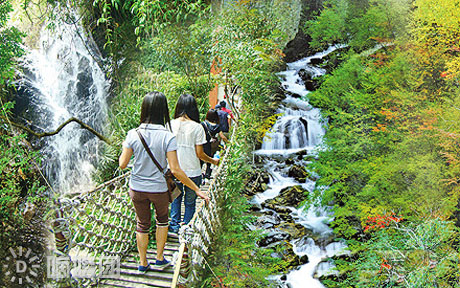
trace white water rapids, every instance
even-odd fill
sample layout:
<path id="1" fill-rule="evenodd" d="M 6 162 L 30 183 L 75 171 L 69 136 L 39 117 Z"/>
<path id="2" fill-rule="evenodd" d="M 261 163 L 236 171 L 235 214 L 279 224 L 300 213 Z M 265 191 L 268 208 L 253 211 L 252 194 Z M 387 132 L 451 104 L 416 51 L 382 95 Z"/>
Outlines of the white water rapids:
<path id="1" fill-rule="evenodd" d="M 107 105 L 106 101 L 109 83 L 94 57 L 100 57 L 96 46 L 92 40 L 78 24 L 61 22 L 55 26 L 55 31 L 42 29 L 37 50 L 29 50 L 24 58 L 23 65 L 24 71 L 19 85 L 23 98 L 27 98 L 28 105 L 26 116 L 34 126 L 34 130 L 41 132 L 54 130 L 61 124 L 71 117 L 76 117 L 92 127 L 97 131 L 102 132 L 107 113 Z M 40 144 L 44 159 L 44 169 L 55 191 L 62 193 L 88 190 L 92 187 L 91 174 L 97 161 L 98 153 L 101 143 L 95 136 L 88 131 L 80 128 L 78 123 L 70 123 L 57 135 L 44 138 Z"/>
<path id="2" fill-rule="evenodd" d="M 334 46 L 325 51 L 289 64 L 286 71 L 279 73 L 282 80 L 282 86 L 288 92 L 277 112 L 281 115 L 263 141 L 262 148 L 254 153 L 264 158 L 264 166 L 272 176 L 267 190 L 254 196 L 252 203 L 260 204 L 279 195 L 281 190 L 287 187 L 298 185 L 312 193 L 315 188 L 315 182 L 311 180 L 301 183 L 292 178 L 284 176 L 289 168 L 283 161 L 304 150 L 306 155 L 315 155 L 315 150 L 321 142 L 325 132 L 324 125 L 321 121 L 319 109 L 313 108 L 304 100 L 291 96 L 290 94 L 303 97 L 310 93 L 306 89 L 298 73 L 302 69 L 313 78 L 325 74 L 325 70 L 310 63 L 312 58 L 322 58 L 338 48 Z M 284 276 L 280 275 L 270 277 L 274 280 L 278 281 L 281 287 L 302 288 L 324 287 L 317 278 L 331 273 L 335 273 L 333 264 L 326 260 L 330 257 L 349 253 L 344 243 L 338 242 L 331 242 L 332 230 L 328 225 L 333 219 L 333 215 L 329 208 L 312 204 L 311 206 L 298 208 L 290 207 L 291 215 L 295 221 L 314 233 L 317 244 L 314 239 L 307 236 L 297 239 L 291 240 L 294 252 L 299 256 L 308 255 L 308 263 L 301 265 Z M 300 157 L 295 157 L 297 165 L 306 166 L 309 162 Z"/>

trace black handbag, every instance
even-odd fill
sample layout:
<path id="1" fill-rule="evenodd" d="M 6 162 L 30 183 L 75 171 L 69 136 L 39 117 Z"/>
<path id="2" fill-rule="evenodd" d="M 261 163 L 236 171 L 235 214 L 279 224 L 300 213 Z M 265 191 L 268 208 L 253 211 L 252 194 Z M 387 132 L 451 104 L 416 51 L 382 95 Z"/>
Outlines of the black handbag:
<path id="1" fill-rule="evenodd" d="M 168 191 L 169 201 L 171 203 L 179 196 L 181 192 L 175 182 L 174 177 L 170 169 L 168 169 L 165 173 L 161 166 L 155 158 L 142 135 L 138 129 L 136 129 L 136 133 L 137 132 L 142 143 L 146 151 L 152 160 L 163 175 L 166 181 L 168 187 Z"/>

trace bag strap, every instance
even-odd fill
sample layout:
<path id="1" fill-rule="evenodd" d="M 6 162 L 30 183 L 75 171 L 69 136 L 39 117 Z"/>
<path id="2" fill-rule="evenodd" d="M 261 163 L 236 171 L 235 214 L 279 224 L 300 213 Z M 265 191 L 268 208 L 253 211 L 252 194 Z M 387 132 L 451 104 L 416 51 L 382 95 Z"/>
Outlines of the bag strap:
<path id="1" fill-rule="evenodd" d="M 163 169 L 154 156 L 151 151 L 142 135 L 138 129 L 136 129 L 137 134 L 138 134 L 141 141 L 146 151 L 157 167 L 161 172 L 163 174 L 164 174 L 164 170 Z"/>
<path id="2" fill-rule="evenodd" d="M 202 125 L 204 129 L 206 134 L 209 136 L 209 140 L 207 141 L 209 141 L 213 138 L 211 134 L 210 133 L 209 128 L 205 122 L 203 122 L 205 121 L 201 122 L 201 126 Z"/>

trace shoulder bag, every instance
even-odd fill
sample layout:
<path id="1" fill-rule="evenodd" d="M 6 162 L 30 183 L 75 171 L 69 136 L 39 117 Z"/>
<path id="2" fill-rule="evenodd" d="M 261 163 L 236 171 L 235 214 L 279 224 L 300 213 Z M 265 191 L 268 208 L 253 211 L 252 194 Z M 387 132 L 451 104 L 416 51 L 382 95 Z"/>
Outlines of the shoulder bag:
<path id="1" fill-rule="evenodd" d="M 165 173 L 161 166 L 155 158 L 142 135 L 138 129 L 136 129 L 136 133 L 137 132 L 142 143 L 146 151 L 152 160 L 163 175 L 165 178 L 168 188 L 168 190 L 169 202 L 172 203 L 174 199 L 178 197 L 179 196 L 181 192 L 179 188 L 177 186 L 174 180 L 174 177 L 172 173 L 169 168 Z"/>

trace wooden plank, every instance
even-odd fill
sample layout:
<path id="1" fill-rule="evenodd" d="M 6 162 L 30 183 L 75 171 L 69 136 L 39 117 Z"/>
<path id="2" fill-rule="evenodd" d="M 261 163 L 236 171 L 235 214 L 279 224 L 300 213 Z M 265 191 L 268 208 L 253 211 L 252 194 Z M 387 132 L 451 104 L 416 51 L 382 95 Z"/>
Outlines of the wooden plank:
<path id="1" fill-rule="evenodd" d="M 99 283 L 105 285 L 110 285 L 110 283 L 118 283 L 119 285 L 123 284 L 128 286 L 122 286 L 125 287 L 171 287 L 171 281 L 167 281 L 163 280 L 149 278 L 143 277 L 142 278 L 143 274 L 133 275 L 120 274 L 120 276 L 108 278 L 103 280 Z"/>
<path id="2" fill-rule="evenodd" d="M 139 273 L 137 269 L 137 265 L 133 265 L 129 267 L 124 266 L 124 267 L 120 269 L 120 276 L 121 274 L 125 275 L 129 275 L 144 279 L 157 279 L 167 281 L 172 281 L 173 273 L 171 272 L 173 272 L 172 268 L 163 270 L 155 269 L 152 265 L 150 270 L 143 274 Z"/>
<path id="3" fill-rule="evenodd" d="M 131 262 L 139 260 L 138 259 L 138 255 L 140 255 L 136 252 L 134 252 L 124 257 L 123 261 Z M 179 250 L 164 250 L 163 256 L 164 255 L 168 257 L 172 257 L 175 252 Z M 147 259 L 155 261 L 156 259 L 156 253 L 151 253 L 153 254 L 147 253 Z"/>
<path id="4" fill-rule="evenodd" d="M 153 288 L 151 287 L 158 288 L 169 288 L 171 284 L 169 282 L 161 283 L 163 282 L 149 283 L 145 283 L 140 281 L 132 280 L 124 280 L 108 279 L 98 284 L 98 287 L 109 287 L 130 288 Z"/>
<path id="5" fill-rule="evenodd" d="M 185 243 L 182 243 L 180 248 L 179 251 L 178 258 L 175 264 L 175 267 L 172 284 L 171 283 L 171 288 L 176 288 L 178 280 L 179 275 L 181 268 L 182 259 L 184 254 L 185 247 Z"/>

